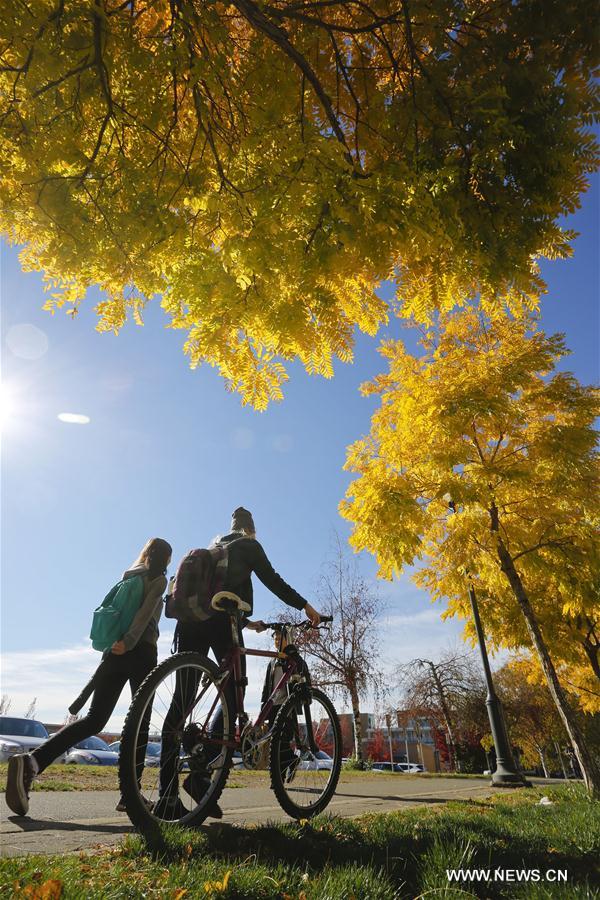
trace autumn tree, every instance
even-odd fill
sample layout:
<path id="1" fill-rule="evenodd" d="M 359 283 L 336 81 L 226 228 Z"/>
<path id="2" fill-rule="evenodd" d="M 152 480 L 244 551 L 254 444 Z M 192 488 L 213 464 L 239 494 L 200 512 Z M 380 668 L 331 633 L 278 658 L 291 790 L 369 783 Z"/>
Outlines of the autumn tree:
<path id="1" fill-rule="evenodd" d="M 370 737 L 366 744 L 367 758 L 374 762 L 381 762 L 390 761 L 390 753 L 389 742 L 382 728 L 378 726 L 373 729 Z M 362 755 L 359 761 L 363 762 Z"/>
<path id="2" fill-rule="evenodd" d="M 579 534 L 579 547 L 573 546 L 570 553 L 562 553 L 555 567 L 545 566 L 530 570 L 528 574 L 528 592 L 544 625 L 544 635 L 552 657 L 560 671 L 561 680 L 567 689 L 581 696 L 581 706 L 589 713 L 600 711 L 600 575 L 600 532 L 593 528 Z M 486 635 L 492 648 L 516 651 L 529 644 L 527 627 L 510 586 L 506 583 L 495 587 L 497 598 L 501 595 L 500 602 L 489 605 L 486 611 Z M 537 668 L 539 682 L 543 684 L 545 676 L 539 664 Z"/>
<path id="3" fill-rule="evenodd" d="M 346 467 L 357 474 L 340 509 L 354 524 L 352 542 L 357 549 L 368 549 L 378 557 L 381 575 L 389 577 L 419 557 L 427 561 L 416 577 L 436 598 L 449 597 L 448 613 L 468 618 L 467 587 L 474 582 L 481 598 L 484 625 L 495 616 L 507 633 L 517 618 L 537 656 L 591 793 L 600 796 L 600 769 L 590 752 L 558 674 L 543 627 L 546 602 L 538 603 L 537 587 L 549 576 L 565 590 L 575 566 L 581 564 L 586 571 L 598 524 L 598 453 L 594 421 L 599 412 L 597 390 L 580 385 L 572 375 L 555 369 L 566 352 L 562 336 L 547 337 L 526 320 L 486 319 L 469 309 L 445 319 L 424 338 L 424 355 L 417 359 L 406 352 L 401 342 L 389 342 L 383 351 L 390 368 L 364 389 L 381 397 L 381 406 L 373 415 L 370 434 L 350 448 Z M 590 614 L 597 602 L 582 592 L 563 603 L 563 615 Z M 447 515 L 448 496 L 455 502 L 456 515 Z"/>
<path id="4" fill-rule="evenodd" d="M 512 658 L 495 673 L 495 680 L 513 741 L 525 752 L 525 763 L 536 765 L 539 761 L 546 777 L 550 777 L 550 757 L 557 756 L 557 762 L 561 761 L 560 746 L 567 736 L 556 707 L 546 686 L 532 683 L 529 679 L 531 661 L 528 657 Z"/>
<path id="5" fill-rule="evenodd" d="M 401 693 L 400 704 L 403 710 L 427 710 L 427 715 L 433 725 L 442 730 L 446 735 L 451 767 L 460 772 L 460 757 L 457 749 L 462 733 L 466 732 L 471 716 L 466 713 L 473 700 L 480 705 L 485 714 L 485 689 L 481 675 L 475 668 L 472 657 L 468 654 L 449 650 L 437 660 L 415 659 L 398 667 L 396 677 Z"/>
<path id="6" fill-rule="evenodd" d="M 378 694 L 383 682 L 383 666 L 380 642 L 380 618 L 384 609 L 383 601 L 377 591 L 362 578 L 353 560 L 349 559 L 344 551 L 340 538 L 336 536 L 334 553 L 322 570 L 316 593 L 319 611 L 334 618 L 331 627 L 307 632 L 304 637 L 299 636 L 303 652 L 309 659 L 312 680 L 317 684 L 347 698 L 351 704 L 354 727 L 354 755 L 359 765 L 364 764 L 362 722 L 360 705 L 367 693 Z"/>
<path id="7" fill-rule="evenodd" d="M 588 0 L 494 3 L 479 0 L 461 5 L 444 0 L 274 2 L 175 0 L 33 0 L 3 4 L 0 13 L 0 161 L 0 228 L 9 240 L 23 245 L 22 266 L 44 272 L 51 293 L 47 306 L 75 312 L 91 284 L 106 292 L 98 307 L 99 329 L 118 331 L 129 314 L 140 324 L 145 303 L 158 294 L 170 327 L 186 331 L 185 350 L 193 366 L 207 360 L 246 401 L 260 408 L 281 394 L 286 375 L 282 361 L 299 358 L 308 371 L 331 376 L 333 359 L 350 360 L 355 326 L 372 335 L 391 310 L 374 292 L 378 283 L 391 276 L 398 287 L 392 307 L 426 322 L 435 308 L 449 309 L 461 298 L 479 295 L 484 307 L 535 305 L 542 287 L 534 258 L 567 255 L 571 234 L 558 226 L 559 217 L 574 210 L 597 159 L 596 143 L 587 128 L 597 108 L 592 72 L 597 55 L 594 9 Z"/>

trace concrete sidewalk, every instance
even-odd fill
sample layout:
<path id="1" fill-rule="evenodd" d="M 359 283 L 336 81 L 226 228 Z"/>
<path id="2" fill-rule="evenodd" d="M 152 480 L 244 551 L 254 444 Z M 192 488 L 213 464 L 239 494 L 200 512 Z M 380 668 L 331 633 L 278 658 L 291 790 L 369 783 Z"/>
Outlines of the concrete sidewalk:
<path id="1" fill-rule="evenodd" d="M 1 856 L 12 856 L 36 853 L 64 853 L 115 845 L 132 828 L 126 815 L 114 811 L 120 795 L 115 791 L 34 792 L 31 796 L 30 817 L 13 816 L 6 806 L 3 795 L 0 804 Z M 398 776 L 381 775 L 362 778 L 342 777 L 336 793 L 327 810 L 332 814 L 350 817 L 370 812 L 390 812 L 414 806 L 439 804 L 462 799 L 481 800 L 499 791 L 491 786 L 488 778 L 462 780 L 442 777 L 427 779 L 402 775 Z M 229 824 L 252 824 L 270 821 L 289 821 L 289 817 L 281 810 L 265 778 L 257 781 L 256 785 L 225 789 L 220 803 L 224 811 L 223 822 Z M 537 784 L 552 784 L 541 779 L 534 779 Z"/>

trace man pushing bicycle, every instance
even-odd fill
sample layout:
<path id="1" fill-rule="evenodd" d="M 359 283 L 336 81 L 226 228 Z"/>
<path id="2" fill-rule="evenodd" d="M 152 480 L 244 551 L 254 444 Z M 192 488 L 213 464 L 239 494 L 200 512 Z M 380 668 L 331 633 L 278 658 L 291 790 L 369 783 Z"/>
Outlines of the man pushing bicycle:
<path id="1" fill-rule="evenodd" d="M 245 616 L 251 615 L 253 608 L 253 589 L 251 577 L 254 573 L 266 587 L 287 605 L 304 612 L 311 624 L 317 626 L 321 620 L 320 614 L 275 571 L 257 538 L 252 513 L 240 506 L 233 512 L 230 533 L 215 540 L 209 549 L 220 551 L 227 558 L 222 590 L 233 593 L 240 599 Z M 203 621 L 178 621 L 175 633 L 175 646 L 178 653 L 192 651 L 206 655 L 210 648 L 219 664 L 231 648 L 233 643 L 230 616 L 223 612 L 216 612 Z M 183 697 L 174 696 L 162 732 L 160 791 L 156 812 L 162 819 L 179 819 L 183 811 L 178 789 L 177 769 L 179 752 L 177 736 L 172 726 L 181 713 Z M 200 773 L 191 773 L 183 783 L 183 788 L 197 800 L 205 782 Z M 254 623 L 241 616 L 238 620 L 238 639 L 240 647 L 244 646 L 242 631 L 244 626 L 256 631 L 263 631 L 263 623 Z M 222 737 L 222 713 L 220 707 L 216 712 L 211 730 L 213 737 Z M 210 808 L 208 814 L 218 819 L 223 815 L 220 807 L 215 802 Z M 242 655 L 242 691 L 246 685 L 246 660 Z M 236 686 L 230 681 L 226 689 L 227 695 L 232 701 Z M 189 692 L 189 688 L 181 686 L 180 693 Z"/>

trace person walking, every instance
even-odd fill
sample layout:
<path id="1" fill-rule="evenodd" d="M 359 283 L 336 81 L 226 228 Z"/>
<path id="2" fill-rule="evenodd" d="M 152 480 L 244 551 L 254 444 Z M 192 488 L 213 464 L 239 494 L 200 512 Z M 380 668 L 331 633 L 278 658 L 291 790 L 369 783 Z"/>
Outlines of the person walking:
<path id="1" fill-rule="evenodd" d="M 237 594 L 250 608 L 247 616 L 252 615 L 253 605 L 252 573 L 256 575 L 266 588 L 286 604 L 305 613 L 308 619 L 316 626 L 320 620 L 320 614 L 274 570 L 263 548 L 256 538 L 256 530 L 252 514 L 242 506 L 233 511 L 229 533 L 214 540 L 211 546 L 224 545 L 227 549 L 227 572 L 222 589 Z M 165 718 L 162 735 L 160 783 L 160 795 L 156 811 L 163 819 L 179 819 L 186 813 L 178 793 L 177 765 L 179 753 L 176 723 L 181 716 L 182 696 L 174 699 Z M 232 646 L 230 618 L 226 613 L 217 612 L 206 621 L 194 623 L 178 622 L 175 634 L 176 652 L 193 651 L 206 655 L 210 649 L 219 664 Z M 205 778 L 188 778 L 182 785 L 198 803 L 210 782 Z M 262 630 L 261 623 L 250 623 L 240 616 L 238 635 L 240 646 L 244 646 L 242 629 L 245 625 L 254 630 Z M 222 737 L 222 716 L 219 708 L 210 732 L 216 737 Z M 208 814 L 219 819 L 223 814 L 216 802 Z M 231 682 L 226 689 L 235 708 L 235 687 Z M 246 658 L 241 655 L 242 677 L 246 678 Z"/>
<path id="2" fill-rule="evenodd" d="M 26 816 L 29 808 L 29 795 L 33 779 L 67 750 L 79 742 L 102 731 L 116 706 L 124 686 L 129 681 L 132 697 L 144 679 L 157 664 L 158 625 L 162 610 L 162 597 L 167 586 L 166 571 L 171 558 L 172 548 L 168 542 L 160 538 L 152 538 L 146 543 L 132 567 L 123 574 L 123 581 L 138 575 L 143 578 L 143 593 L 141 603 L 127 631 L 106 651 L 93 679 L 94 691 L 89 711 L 84 717 L 68 725 L 53 735 L 30 754 L 19 754 L 9 758 L 6 791 L 6 803 L 16 815 Z M 146 733 L 140 742 L 137 763 L 138 781 L 141 782 L 147 739 L 149 717 L 146 723 Z M 116 810 L 124 812 L 125 808 L 120 800 Z"/>

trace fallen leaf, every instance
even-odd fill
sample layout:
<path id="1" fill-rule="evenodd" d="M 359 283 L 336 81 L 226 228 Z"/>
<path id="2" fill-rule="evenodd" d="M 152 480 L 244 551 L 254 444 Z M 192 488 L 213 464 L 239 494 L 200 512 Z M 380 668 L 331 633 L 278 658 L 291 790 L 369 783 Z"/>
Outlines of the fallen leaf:
<path id="1" fill-rule="evenodd" d="M 23 895 L 31 900 L 59 900 L 63 892 L 63 884 L 60 880 L 51 879 L 38 886 L 29 885 L 23 890 Z"/>

